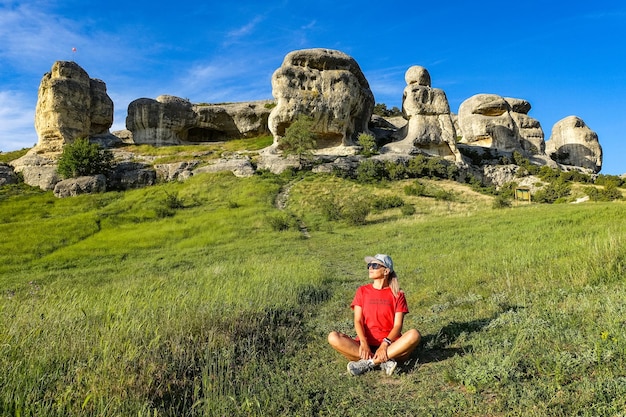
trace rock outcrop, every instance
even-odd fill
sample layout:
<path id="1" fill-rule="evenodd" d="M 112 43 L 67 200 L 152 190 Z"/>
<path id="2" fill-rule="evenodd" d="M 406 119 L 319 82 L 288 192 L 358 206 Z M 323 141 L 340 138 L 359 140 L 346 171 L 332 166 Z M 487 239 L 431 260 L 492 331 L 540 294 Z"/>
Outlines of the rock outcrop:
<path id="1" fill-rule="evenodd" d="M 401 140 L 389 144 L 382 148 L 382 152 L 393 152 L 411 155 L 419 153 L 448 158 L 455 160 L 462 160 L 456 145 L 456 132 L 452 118 L 448 101 L 445 92 L 440 89 L 431 87 L 431 77 L 426 68 L 419 66 L 412 66 L 405 72 L 405 80 L 407 84 L 404 90 L 402 105 L 403 113 L 408 120 L 408 124 L 400 131 Z"/>
<path id="2" fill-rule="evenodd" d="M 82 194 L 86 194 L 97 193 L 106 191 L 106 177 L 101 174 L 93 176 L 86 176 L 62 180 L 55 185 L 53 193 L 56 197 L 61 198 L 76 196 Z"/>
<path id="3" fill-rule="evenodd" d="M 272 101 L 263 101 L 214 105 L 208 104 L 193 104 L 187 100 L 175 96 L 163 95 L 155 99 L 143 98 L 135 100 L 129 104 L 126 122 L 126 127 L 132 134 L 133 143 L 161 146 L 211 142 L 269 134 L 267 123 L 270 112 Z"/>
<path id="4" fill-rule="evenodd" d="M 43 190 L 54 190 L 54 185 L 62 179 L 57 172 L 57 159 L 46 155 L 40 155 L 33 151 L 35 147 L 24 156 L 9 163 L 14 169 L 16 173 L 22 173 L 25 183 L 31 186 L 39 187 Z"/>
<path id="5" fill-rule="evenodd" d="M 35 126 L 38 136 L 38 142 L 35 148 L 38 153 L 60 153 L 64 145 L 72 142 L 78 138 L 89 138 L 100 135 L 110 135 L 109 130 L 113 122 L 113 103 L 106 91 L 106 86 L 103 81 L 90 78 L 86 71 L 74 62 L 66 61 L 58 61 L 53 64 L 51 71 L 44 75 L 39 86 L 38 97 L 35 115 Z"/>
<path id="6" fill-rule="evenodd" d="M 342 52 L 328 49 L 307 49 L 292 52 L 286 55 L 282 64 L 272 75 L 272 93 L 277 102 L 269 117 L 269 128 L 274 137 L 274 143 L 276 147 L 287 129 L 299 115 L 306 115 L 313 118 L 318 148 L 324 148 L 356 145 L 358 135 L 363 132 L 369 134 L 368 125 L 374 106 L 374 98 L 367 81 L 356 61 L 351 57 Z"/>
<path id="7" fill-rule="evenodd" d="M 526 155 L 543 154 L 545 147 L 543 132 L 539 122 L 527 115 L 530 108 L 530 103 L 523 99 L 506 98 L 493 94 L 477 94 L 464 101 L 459 107 L 458 122 L 462 137 L 460 143 L 496 149 L 506 152 L 519 151 Z"/>
<path id="8" fill-rule="evenodd" d="M 588 127 L 583 120 L 576 116 L 569 116 L 557 122 L 553 127 L 550 138 L 546 144 L 546 152 L 552 159 L 561 164 L 581 167 L 592 170 L 595 174 L 600 171 L 602 164 L 602 149 L 598 140 L 597 134 Z"/>
<path id="9" fill-rule="evenodd" d="M 6 185 L 12 184 L 16 184 L 18 181 L 17 175 L 15 173 L 12 167 L 4 163 L 0 162 L 0 187 Z"/>

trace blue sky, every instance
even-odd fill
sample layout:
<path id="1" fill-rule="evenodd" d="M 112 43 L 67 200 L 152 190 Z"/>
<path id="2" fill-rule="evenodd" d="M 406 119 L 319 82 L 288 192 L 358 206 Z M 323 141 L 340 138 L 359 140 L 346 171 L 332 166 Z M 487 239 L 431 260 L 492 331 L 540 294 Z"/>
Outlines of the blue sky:
<path id="1" fill-rule="evenodd" d="M 529 115 L 540 121 L 548 141 L 553 124 L 570 114 L 579 116 L 598 134 L 604 153 L 603 174 L 626 174 L 626 6 L 622 0 L 520 1 L 378 1 L 326 0 L 306 1 L 215 1 L 73 0 L 14 1 L 0 0 L 0 150 L 7 151 L 33 146 L 37 141 L 33 120 L 39 82 L 56 60 L 74 60 L 93 77 L 104 81 L 115 106 L 114 130 L 124 129 L 128 104 L 134 99 L 169 94 L 202 103 L 271 99 L 271 76 L 286 54 L 293 50 L 320 47 L 341 50 L 356 59 L 369 82 L 377 103 L 401 107 L 405 71 L 414 64 L 426 67 L 431 75 L 433 86 L 444 90 L 455 114 L 462 102 L 476 93 L 490 93 L 526 99 L 533 105 Z"/>

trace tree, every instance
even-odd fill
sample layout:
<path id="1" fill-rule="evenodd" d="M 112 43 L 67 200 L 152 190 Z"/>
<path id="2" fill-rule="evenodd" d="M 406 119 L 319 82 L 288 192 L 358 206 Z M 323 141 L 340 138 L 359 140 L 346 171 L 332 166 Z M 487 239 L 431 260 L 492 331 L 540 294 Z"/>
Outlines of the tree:
<path id="1" fill-rule="evenodd" d="M 90 175 L 103 174 L 110 171 L 113 155 L 109 150 L 103 149 L 97 144 L 91 143 L 85 138 L 79 138 L 72 143 L 64 146 L 63 151 L 58 163 L 57 172 L 64 178 L 73 178 Z"/>
<path id="2" fill-rule="evenodd" d="M 313 150 L 316 146 L 315 134 L 312 132 L 313 124 L 313 120 L 311 117 L 303 115 L 299 115 L 296 119 L 285 131 L 285 135 L 280 141 L 279 146 L 283 151 L 284 155 L 297 155 L 301 166 L 313 157 Z"/>
<path id="3" fill-rule="evenodd" d="M 377 148 L 375 138 L 370 134 L 364 133 L 360 133 L 357 139 L 357 141 L 362 148 L 363 148 L 361 152 L 364 156 L 369 157 L 377 152 Z"/>

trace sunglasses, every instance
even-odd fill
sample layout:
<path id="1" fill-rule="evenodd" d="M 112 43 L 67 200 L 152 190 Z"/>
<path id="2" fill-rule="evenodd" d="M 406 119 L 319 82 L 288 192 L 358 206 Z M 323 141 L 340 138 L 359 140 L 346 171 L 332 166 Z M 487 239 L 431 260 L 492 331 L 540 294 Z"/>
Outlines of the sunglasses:
<path id="1" fill-rule="evenodd" d="M 385 266 L 381 264 L 377 263 L 368 263 L 367 266 L 368 271 L 370 268 L 376 270 L 380 268 L 385 268 Z"/>

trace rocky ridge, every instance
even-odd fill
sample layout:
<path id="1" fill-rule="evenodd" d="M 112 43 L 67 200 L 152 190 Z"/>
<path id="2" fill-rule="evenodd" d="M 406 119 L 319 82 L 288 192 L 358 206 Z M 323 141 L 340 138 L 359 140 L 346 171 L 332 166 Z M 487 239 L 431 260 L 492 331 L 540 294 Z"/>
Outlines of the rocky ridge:
<path id="1" fill-rule="evenodd" d="M 63 147 L 77 138 L 84 137 L 116 151 L 116 167 L 106 186 L 125 189 L 149 185 L 158 180 L 182 180 L 198 172 L 228 170 L 240 176 L 252 175 L 256 169 L 268 169 L 275 173 L 298 165 L 297 159 L 283 157 L 278 146 L 288 126 L 301 114 L 312 116 L 317 140 L 316 153 L 318 172 L 336 169 L 353 170 L 364 158 L 359 154 L 358 134 L 373 134 L 381 151 L 374 159 L 403 161 L 419 154 L 442 157 L 488 182 L 499 183 L 511 169 L 471 166 L 471 160 L 464 155 L 468 150 L 491 151 L 497 156 L 519 152 L 535 164 L 598 173 L 602 167 L 602 150 L 596 134 L 578 117 L 570 116 L 557 123 L 547 144 L 540 123 L 528 115 L 532 105 L 524 99 L 502 97 L 492 94 L 478 94 L 461 103 L 458 116 L 451 112 L 445 92 L 431 86 L 431 77 L 426 67 L 412 66 L 406 71 L 402 105 L 403 118 L 385 118 L 373 115 L 374 97 L 357 62 L 343 52 L 319 48 L 290 52 L 272 76 L 272 93 L 275 100 L 222 104 L 195 104 L 178 97 L 163 95 L 155 99 L 141 98 L 129 103 L 125 131 L 110 133 L 114 108 L 103 81 L 89 78 L 88 74 L 74 62 L 57 61 L 41 81 L 35 121 L 38 144 L 23 157 L 10 163 L 14 172 L 6 175 L 7 168 L 0 167 L 0 177 L 9 182 L 20 171 L 26 183 L 52 190 L 61 180 L 56 172 L 56 160 Z M 275 138 L 271 146 L 259 152 L 254 165 L 247 154 L 230 154 L 203 166 L 193 161 L 183 163 L 152 165 L 150 161 L 138 161 L 115 148 L 123 143 L 161 146 L 210 143 L 269 134 Z M 73 190 L 102 189 L 95 186 L 74 186 Z"/>

